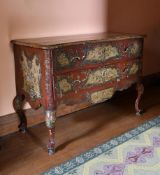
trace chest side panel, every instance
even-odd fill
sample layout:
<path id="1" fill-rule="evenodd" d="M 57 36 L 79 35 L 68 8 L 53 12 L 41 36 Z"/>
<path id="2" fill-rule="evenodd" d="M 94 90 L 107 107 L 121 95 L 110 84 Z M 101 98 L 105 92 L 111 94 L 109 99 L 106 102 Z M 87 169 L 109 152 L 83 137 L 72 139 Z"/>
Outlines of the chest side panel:
<path id="1" fill-rule="evenodd" d="M 45 50 L 19 45 L 14 45 L 15 68 L 16 78 L 16 84 L 17 94 L 24 95 L 27 100 L 33 108 L 36 108 L 43 104 L 44 106 L 48 106 L 49 104 L 53 104 L 53 100 L 52 85 L 53 81 L 52 74 L 53 70 L 51 61 L 50 52 L 49 50 Z"/>

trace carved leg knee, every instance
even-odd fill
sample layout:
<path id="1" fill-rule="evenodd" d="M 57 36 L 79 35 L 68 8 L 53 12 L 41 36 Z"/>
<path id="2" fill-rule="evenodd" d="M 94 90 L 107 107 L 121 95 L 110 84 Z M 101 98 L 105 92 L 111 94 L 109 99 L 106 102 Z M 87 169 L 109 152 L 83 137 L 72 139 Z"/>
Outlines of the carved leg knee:
<path id="1" fill-rule="evenodd" d="M 55 111 L 48 110 L 46 111 L 45 112 L 46 118 L 45 122 L 46 120 L 46 126 L 48 127 L 49 131 L 49 139 L 48 144 L 47 146 L 49 155 L 53 154 L 55 151 L 55 124 L 56 118 Z"/>
<path id="2" fill-rule="evenodd" d="M 142 83 L 137 83 L 137 87 L 136 87 L 138 95 L 137 93 L 137 95 L 136 102 L 135 100 L 135 105 L 136 115 L 141 115 L 143 111 L 143 110 L 139 108 L 139 104 L 143 93 L 144 91 L 144 87 Z"/>
<path id="3" fill-rule="evenodd" d="M 13 102 L 13 106 L 19 118 L 20 122 L 19 126 L 17 127 L 19 127 L 19 131 L 23 132 L 24 133 L 26 132 L 27 128 L 27 120 L 23 110 L 24 102 L 25 97 L 23 96 L 18 95 L 14 98 Z"/>

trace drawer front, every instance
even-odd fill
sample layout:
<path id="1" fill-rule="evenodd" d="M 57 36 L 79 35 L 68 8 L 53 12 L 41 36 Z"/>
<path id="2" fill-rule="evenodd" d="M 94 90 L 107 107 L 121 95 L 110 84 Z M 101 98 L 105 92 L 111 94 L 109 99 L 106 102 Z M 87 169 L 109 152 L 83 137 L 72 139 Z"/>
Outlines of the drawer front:
<path id="1" fill-rule="evenodd" d="M 121 55 L 122 57 L 131 58 L 140 58 L 142 57 L 143 45 L 143 39 L 138 38 L 140 39 L 135 39 L 125 40 L 121 41 L 120 44 Z"/>
<path id="2" fill-rule="evenodd" d="M 58 48 L 54 49 L 52 53 L 53 53 L 53 57 L 54 69 L 57 70 L 61 70 L 61 71 L 65 69 L 77 67 L 81 66 L 82 63 L 85 57 L 86 53 L 86 45 L 84 44 L 79 44 L 77 45 L 65 46 L 63 47 L 59 46 Z"/>
<path id="3" fill-rule="evenodd" d="M 77 71 L 72 72 L 64 74 L 65 75 L 58 75 L 57 78 L 57 88 L 58 96 L 61 97 L 62 97 L 67 94 L 72 92 L 73 93 L 79 93 L 80 91 L 84 91 L 84 90 L 96 87 L 101 86 L 107 83 L 116 80 L 118 77 L 119 79 L 120 72 L 119 68 L 112 66 L 108 67 L 102 67 L 97 69 L 93 69 Z"/>
<path id="4" fill-rule="evenodd" d="M 124 63 L 120 63 L 121 67 L 121 79 L 127 78 L 133 75 L 135 75 L 139 76 L 142 72 L 142 61 L 137 59 L 137 60 L 125 62 Z"/>
<path id="5" fill-rule="evenodd" d="M 140 58 L 142 55 L 142 45 L 143 40 L 141 39 L 132 39 L 128 40 L 124 40 L 105 42 L 91 43 L 87 43 L 75 45 L 67 46 L 60 46 L 57 48 L 53 50 L 54 68 L 56 70 L 62 70 L 75 68 L 84 67 L 87 65 L 93 65 L 102 64 L 109 63 L 107 62 L 126 58 Z"/>
<path id="6" fill-rule="evenodd" d="M 138 75 L 141 70 L 141 62 L 138 60 L 134 61 L 132 61 L 115 64 L 116 65 L 105 66 L 97 68 L 75 71 L 65 73 L 57 74 L 56 77 L 56 81 L 57 97 L 58 99 L 70 97 L 70 101 L 72 97 L 73 98 L 79 94 L 87 94 L 91 91 L 95 91 L 98 89 L 104 89 L 110 86 L 114 86 L 115 90 L 116 88 L 118 83 L 129 77 L 136 76 Z"/>

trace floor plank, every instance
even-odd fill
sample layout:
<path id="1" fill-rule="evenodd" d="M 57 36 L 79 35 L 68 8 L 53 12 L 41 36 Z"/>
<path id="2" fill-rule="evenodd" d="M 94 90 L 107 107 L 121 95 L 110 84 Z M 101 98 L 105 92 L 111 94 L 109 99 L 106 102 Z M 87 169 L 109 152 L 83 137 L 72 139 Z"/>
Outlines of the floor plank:
<path id="1" fill-rule="evenodd" d="M 146 89 L 142 103 L 146 110 L 144 114 L 140 117 L 135 116 L 134 106 L 135 94 L 133 91 L 128 91 L 121 93 L 117 95 L 112 99 L 104 103 L 100 104 L 94 106 L 65 116 L 58 119 L 56 123 L 56 139 L 57 151 L 53 156 L 48 156 L 47 150 L 45 145 L 48 137 L 48 133 L 44 123 L 35 126 L 30 128 L 27 134 L 23 134 L 17 132 L 1 138 L 0 143 L 1 147 L 0 154 L 0 175 L 34 175 L 39 174 L 45 171 L 49 168 L 60 163 L 65 161 L 103 142 L 121 134 L 137 126 L 145 121 L 155 117 L 155 116 L 160 115 L 160 86 L 150 87 L 151 88 Z"/>

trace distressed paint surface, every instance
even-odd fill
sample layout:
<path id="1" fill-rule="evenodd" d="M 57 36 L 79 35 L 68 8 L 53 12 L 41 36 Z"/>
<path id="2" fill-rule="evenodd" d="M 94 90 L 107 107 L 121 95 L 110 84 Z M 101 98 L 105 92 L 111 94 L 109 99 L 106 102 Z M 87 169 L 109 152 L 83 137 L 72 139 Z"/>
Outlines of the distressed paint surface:
<path id="1" fill-rule="evenodd" d="M 99 103 L 104 101 L 112 97 L 114 93 L 114 88 L 109 88 L 107 89 L 95 92 L 91 94 L 91 102 L 94 103 Z"/>
<path id="2" fill-rule="evenodd" d="M 61 92 L 62 91 L 64 93 L 66 93 L 72 90 L 72 86 L 71 85 L 68 81 L 67 78 L 65 78 L 63 79 L 58 81 L 59 87 Z"/>
<path id="3" fill-rule="evenodd" d="M 110 81 L 114 81 L 116 78 L 120 77 L 120 74 L 118 69 L 109 67 L 103 67 L 95 70 L 81 71 L 80 71 L 76 73 L 74 72 L 68 73 L 65 75 L 61 76 L 57 76 L 58 88 L 59 95 L 62 96 L 68 93 L 73 92 L 77 92 L 77 90 L 84 90 L 84 89 L 96 86 L 103 85 Z"/>
<path id="4" fill-rule="evenodd" d="M 98 46 L 92 48 L 92 46 L 86 47 L 88 46 L 81 47 L 75 51 L 74 51 L 71 49 L 70 51 L 68 47 L 68 52 L 65 48 L 65 50 L 61 50 L 61 52 L 59 52 L 57 51 L 55 58 L 56 57 L 57 66 L 60 68 L 70 67 L 75 66 L 73 65 L 79 66 L 83 64 L 85 65 L 92 63 L 103 62 L 111 58 L 116 57 L 116 58 L 120 56 L 120 54 L 118 50 L 118 47 L 113 47 L 112 45 L 108 45 L 107 43 L 105 44 Z"/>
<path id="5" fill-rule="evenodd" d="M 139 65 L 136 63 L 134 63 L 131 67 L 129 71 L 129 74 L 136 74 L 137 73 L 139 69 Z"/>
<path id="6" fill-rule="evenodd" d="M 63 46 L 69 45 L 73 46 L 73 42 L 75 42 L 79 44 L 83 44 L 85 42 L 96 43 L 102 40 L 106 42 L 113 41 L 120 42 L 118 41 L 126 40 L 131 41 L 129 40 L 136 39 L 142 39 L 145 37 L 142 35 L 129 34 L 111 33 L 95 33 L 93 34 L 83 34 L 70 36 L 48 37 L 43 37 L 43 39 L 41 38 L 24 39 L 13 40 L 12 42 L 16 44 L 28 46 L 36 48 L 44 48 L 42 49 L 48 48 L 53 49 L 59 44 Z"/>
<path id="7" fill-rule="evenodd" d="M 87 55 L 85 60 L 88 61 L 103 61 L 113 57 L 119 56 L 118 50 L 117 48 L 110 45 L 106 46 L 99 46 L 95 48 L 90 50 Z"/>
<path id="8" fill-rule="evenodd" d="M 110 58 L 119 56 L 118 48 L 114 47 L 110 45 L 109 46 L 105 46 L 104 51 L 105 52 L 104 57 L 105 60 Z"/>
<path id="9" fill-rule="evenodd" d="M 104 48 L 99 46 L 100 47 L 97 47 L 93 49 L 91 49 L 88 53 L 86 57 L 86 61 L 97 61 L 105 59 L 104 58 Z"/>
<path id="10" fill-rule="evenodd" d="M 70 64 L 68 59 L 64 53 L 61 53 L 57 59 L 58 62 L 60 66 L 65 67 L 63 66 L 68 66 Z"/>
<path id="11" fill-rule="evenodd" d="M 95 71 L 90 72 L 88 76 L 88 78 L 86 84 L 87 85 L 91 85 L 102 84 L 109 81 L 113 80 L 119 76 L 118 73 L 117 69 L 115 68 L 103 68 L 99 69 Z"/>
<path id="12" fill-rule="evenodd" d="M 58 96 L 61 97 L 71 93 L 75 93 L 83 91 L 84 94 L 87 89 L 94 88 L 104 87 L 108 85 L 107 84 L 118 82 L 122 79 L 129 76 L 129 75 L 133 75 L 137 73 L 140 69 L 140 63 L 136 61 L 132 61 L 121 65 L 120 67 L 115 65 L 111 67 L 107 66 L 108 67 L 100 67 L 96 69 L 90 69 L 86 71 L 84 70 L 82 70 L 74 72 L 67 72 L 66 74 L 57 76 L 57 80 L 58 84 L 57 88 L 58 90 Z"/>
<path id="13" fill-rule="evenodd" d="M 115 42 L 108 42 L 104 43 L 92 44 L 86 45 L 88 44 L 74 46 L 76 47 L 75 48 L 69 47 L 60 48 L 60 50 L 57 49 L 55 53 L 56 63 L 56 69 L 60 69 L 62 70 L 65 68 L 80 67 L 81 65 L 81 67 L 93 64 L 102 63 L 106 63 L 107 61 L 118 60 L 122 58 L 122 57 L 135 58 L 140 57 L 142 53 L 142 42 L 135 40 L 137 41 L 128 41 L 130 40 L 123 42 L 119 41 Z"/>
<path id="14" fill-rule="evenodd" d="M 27 57 L 23 51 L 22 52 L 22 53 L 20 61 L 21 66 L 23 74 L 23 78 L 24 82 L 23 87 L 24 91 L 28 93 L 32 99 L 42 98 L 41 97 L 40 83 L 41 77 L 41 68 L 38 56 L 36 55 L 34 55 L 32 59 L 27 58 Z"/>
<path id="15" fill-rule="evenodd" d="M 141 45 L 140 47 L 139 43 L 135 42 L 129 46 L 127 50 L 127 53 L 132 56 L 137 56 L 135 57 L 140 56 L 141 52 Z"/>
<path id="16" fill-rule="evenodd" d="M 56 118 L 56 112 L 54 111 L 45 111 L 46 117 L 45 122 L 47 127 L 49 128 L 53 128 L 55 124 Z"/>

